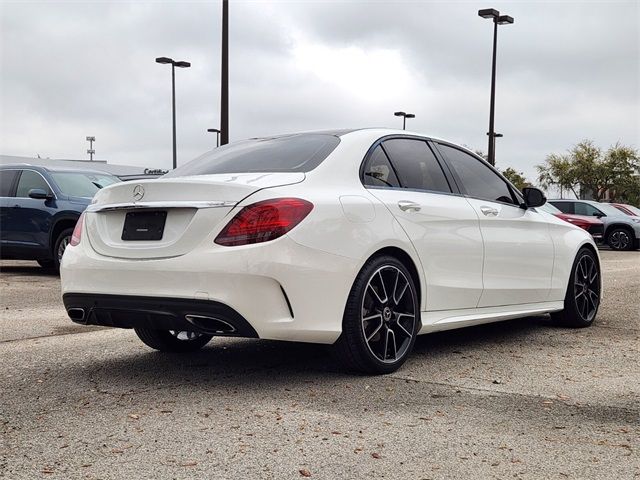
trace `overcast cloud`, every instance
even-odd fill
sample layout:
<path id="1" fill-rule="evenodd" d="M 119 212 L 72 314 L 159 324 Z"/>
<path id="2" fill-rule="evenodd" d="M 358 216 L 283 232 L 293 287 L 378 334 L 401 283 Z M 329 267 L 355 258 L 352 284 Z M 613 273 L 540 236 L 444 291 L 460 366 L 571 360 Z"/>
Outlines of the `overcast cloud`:
<path id="1" fill-rule="evenodd" d="M 506 137 L 498 140 L 497 162 L 500 167 L 513 166 L 535 179 L 534 168 L 548 153 L 561 152 L 586 137 L 605 147 L 618 141 L 640 147 L 640 1 L 579 2 L 509 2 L 355 1 L 243 2 L 232 0 L 230 11 L 230 140 L 287 132 L 331 128 L 401 125 L 391 113 L 399 109 L 416 113 L 409 128 L 486 151 L 491 58 L 492 24 L 476 16 L 479 8 L 493 7 L 515 17 L 515 24 L 499 27 L 498 86 L 496 129 Z M 86 135 L 96 135 L 97 158 L 117 163 L 169 169 L 171 162 L 171 128 L 170 67 L 153 62 L 158 55 L 192 62 L 192 69 L 176 70 L 179 165 L 216 145 L 214 136 L 205 130 L 219 124 L 220 32 L 221 2 L 26 2 L 0 2 L 0 154 L 85 159 Z"/>

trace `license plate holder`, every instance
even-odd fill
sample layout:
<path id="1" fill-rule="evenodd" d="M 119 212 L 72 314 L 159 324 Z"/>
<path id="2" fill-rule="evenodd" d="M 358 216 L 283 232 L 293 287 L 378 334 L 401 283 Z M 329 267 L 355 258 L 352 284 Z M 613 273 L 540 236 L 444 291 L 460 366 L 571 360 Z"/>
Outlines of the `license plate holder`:
<path id="1" fill-rule="evenodd" d="M 121 239 L 125 241 L 156 241 L 162 239 L 167 215 L 167 211 L 146 211 L 134 212 L 126 212 L 126 214 Z"/>

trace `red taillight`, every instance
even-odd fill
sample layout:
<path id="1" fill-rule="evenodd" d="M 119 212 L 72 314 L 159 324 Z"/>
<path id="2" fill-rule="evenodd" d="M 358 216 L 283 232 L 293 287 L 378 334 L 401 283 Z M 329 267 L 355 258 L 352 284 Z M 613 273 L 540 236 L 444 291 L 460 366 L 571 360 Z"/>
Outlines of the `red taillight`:
<path id="1" fill-rule="evenodd" d="M 70 241 L 70 245 L 72 246 L 76 246 L 80 243 L 82 234 L 83 224 L 85 213 L 84 211 L 79 218 L 76 224 Z"/>
<path id="2" fill-rule="evenodd" d="M 273 240 L 283 235 L 292 229 L 304 219 L 313 208 L 313 204 L 305 200 L 294 198 L 281 198 L 258 202 L 243 208 L 226 226 L 215 239 L 215 243 L 225 246 L 234 246 L 258 243 Z"/>

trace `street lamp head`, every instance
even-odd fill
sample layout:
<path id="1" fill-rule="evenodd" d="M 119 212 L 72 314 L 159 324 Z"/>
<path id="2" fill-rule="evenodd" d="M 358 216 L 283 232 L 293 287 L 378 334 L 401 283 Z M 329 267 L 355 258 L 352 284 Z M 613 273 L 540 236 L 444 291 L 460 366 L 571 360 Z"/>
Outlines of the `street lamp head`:
<path id="1" fill-rule="evenodd" d="M 159 57 L 155 59 L 156 63 L 165 64 L 171 64 L 175 62 L 171 59 L 172 58 L 165 57 Z"/>
<path id="2" fill-rule="evenodd" d="M 209 128 L 208 130 L 207 128 L 207 132 L 216 133 L 220 133 L 220 130 L 215 128 Z"/>
<path id="3" fill-rule="evenodd" d="M 495 18 L 499 17 L 499 11 L 498 11 L 494 9 L 482 9 L 478 11 L 478 15 L 483 18 L 489 19 L 490 18 Z"/>
<path id="4" fill-rule="evenodd" d="M 405 115 L 405 117 L 411 119 L 411 118 L 415 118 L 415 114 L 409 113 Z"/>
<path id="5" fill-rule="evenodd" d="M 515 22 L 514 21 L 513 17 L 506 15 L 502 15 L 498 17 L 497 16 L 496 23 L 497 23 L 501 25 L 508 24 L 512 24 Z"/>
<path id="6" fill-rule="evenodd" d="M 405 116 L 406 114 L 405 112 L 399 111 L 398 112 L 394 112 L 394 116 L 399 116 L 397 117 Z"/>
<path id="7" fill-rule="evenodd" d="M 176 67 L 187 68 L 191 66 L 192 65 L 188 62 L 184 61 L 177 61 L 179 62 L 174 62 L 174 64 Z"/>

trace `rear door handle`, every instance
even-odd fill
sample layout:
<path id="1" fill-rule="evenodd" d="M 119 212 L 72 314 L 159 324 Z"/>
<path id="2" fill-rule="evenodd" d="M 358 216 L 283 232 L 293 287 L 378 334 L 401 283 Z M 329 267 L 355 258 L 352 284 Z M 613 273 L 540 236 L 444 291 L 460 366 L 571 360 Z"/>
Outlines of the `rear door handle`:
<path id="1" fill-rule="evenodd" d="M 494 216 L 492 217 L 498 216 L 499 212 L 497 209 L 491 207 L 485 206 L 481 206 L 480 209 L 485 216 Z"/>
<path id="2" fill-rule="evenodd" d="M 421 208 L 420 204 L 414 202 L 402 200 L 398 202 L 398 207 L 403 211 L 419 211 Z"/>

